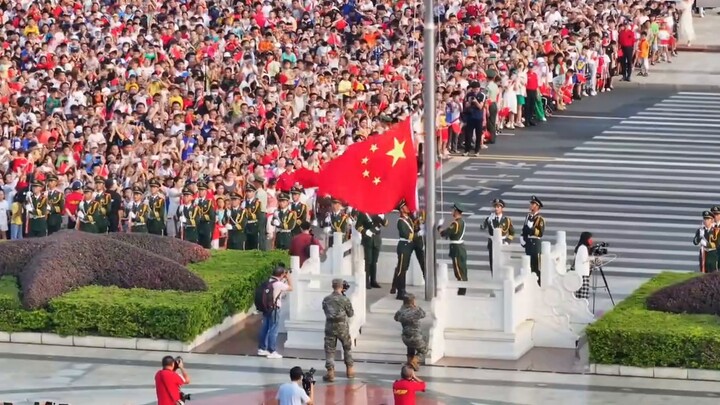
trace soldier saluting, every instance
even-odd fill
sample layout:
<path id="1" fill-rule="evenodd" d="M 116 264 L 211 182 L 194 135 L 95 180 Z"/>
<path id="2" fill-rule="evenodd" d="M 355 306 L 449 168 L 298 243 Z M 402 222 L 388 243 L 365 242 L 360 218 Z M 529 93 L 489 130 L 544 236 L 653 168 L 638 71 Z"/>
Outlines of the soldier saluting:
<path id="1" fill-rule="evenodd" d="M 453 221 L 448 228 L 443 230 L 438 226 L 441 236 L 449 239 L 450 243 L 449 250 L 449 256 L 452 260 L 454 275 L 458 281 L 468 281 L 467 268 L 467 252 L 464 244 L 465 224 L 464 220 L 462 216 L 463 210 L 458 204 L 454 204 L 452 213 L 453 217 Z M 458 295 L 466 295 L 466 288 L 458 288 Z"/>
<path id="2" fill-rule="evenodd" d="M 397 254 L 397 262 L 390 294 L 397 293 L 396 299 L 400 300 L 404 300 L 406 296 L 406 277 L 414 247 L 414 240 L 415 236 L 414 226 L 406 203 L 403 199 L 399 204 L 397 209 L 400 213 L 397 224 L 399 238 L 396 250 Z"/>
<path id="3" fill-rule="evenodd" d="M 47 196 L 49 207 L 49 213 L 47 221 L 48 236 L 60 230 L 62 224 L 63 214 L 65 210 L 65 194 L 57 189 L 58 178 L 53 174 L 49 174 L 47 177 Z"/>
<path id="4" fill-rule="evenodd" d="M 162 236 L 165 229 L 166 217 L 166 210 L 165 197 L 159 192 L 161 184 L 153 178 L 149 183 L 151 194 L 148 199 L 149 211 L 147 226 L 147 229 L 149 233 Z"/>
<path id="5" fill-rule="evenodd" d="M 374 215 L 358 212 L 357 216 L 356 229 L 361 235 L 361 243 L 363 247 L 365 264 L 366 288 L 368 289 L 381 287 L 377 281 L 377 264 L 382 243 L 381 229 L 389 224 L 384 214 Z"/>
<path id="6" fill-rule="evenodd" d="M 228 213 L 226 228 L 228 231 L 228 244 L 227 248 L 231 250 L 244 250 L 246 238 L 245 229 L 247 222 L 246 210 L 241 207 L 241 196 L 235 192 L 230 195 L 231 202 L 231 206 Z"/>
<path id="7" fill-rule="evenodd" d="M 545 228 L 545 221 L 539 212 L 543 205 L 540 199 L 533 195 L 530 200 L 529 212 L 523 226 L 521 244 L 524 247 L 526 255 L 530 256 L 531 267 L 531 271 L 537 275 L 538 279 L 538 284 L 541 285 L 541 272 L 540 265 L 541 243 Z"/>
<path id="8" fill-rule="evenodd" d="M 700 265 L 700 272 L 705 273 L 711 273 L 717 271 L 718 267 L 718 257 L 717 250 L 718 236 L 720 233 L 720 228 L 716 227 L 714 223 L 714 216 L 712 212 L 708 211 L 702 212 L 703 220 L 703 225 L 697 230 L 693 239 L 693 244 L 700 247 L 699 259 Z M 713 206 L 713 209 L 718 208 Z"/>
<path id="9" fill-rule="evenodd" d="M 292 239 L 292 232 L 297 226 L 297 216 L 296 212 L 288 208 L 290 196 L 287 193 L 281 192 L 278 197 L 278 201 L 279 209 L 275 211 L 272 225 L 276 227 L 277 231 L 277 235 L 275 239 L 275 249 L 288 250 Z"/>
<path id="10" fill-rule="evenodd" d="M 481 230 L 487 230 L 489 235 L 487 245 L 489 253 L 489 260 L 491 275 L 493 274 L 493 248 L 492 239 L 495 229 L 500 228 L 501 230 L 502 241 L 504 245 L 509 244 L 514 238 L 515 231 L 510 217 L 504 216 L 503 211 L 505 204 L 502 199 L 494 199 L 492 203 L 494 208 L 494 213 L 490 215 L 486 218 L 481 226 Z"/>
<path id="11" fill-rule="evenodd" d="M 43 192 L 43 184 L 37 181 L 32 183 L 32 194 L 28 195 L 28 200 L 26 206 L 26 212 L 28 224 L 27 232 L 29 237 L 38 237 L 47 236 L 48 226 L 47 227 L 48 207 L 48 200 L 46 196 Z"/>

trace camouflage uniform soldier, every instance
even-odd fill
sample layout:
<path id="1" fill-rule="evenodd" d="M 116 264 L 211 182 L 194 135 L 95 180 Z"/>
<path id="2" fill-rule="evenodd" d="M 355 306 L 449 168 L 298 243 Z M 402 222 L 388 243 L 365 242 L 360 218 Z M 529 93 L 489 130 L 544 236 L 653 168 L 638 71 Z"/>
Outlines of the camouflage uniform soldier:
<path id="1" fill-rule="evenodd" d="M 349 332 L 349 318 L 354 317 L 354 312 L 351 302 L 344 294 L 343 286 L 344 282 L 342 279 L 334 279 L 332 282 L 333 293 L 324 298 L 322 305 L 326 317 L 325 330 L 324 347 L 326 358 L 326 365 L 327 373 L 323 378 L 324 381 L 330 382 L 334 381 L 335 376 L 334 363 L 337 341 L 340 340 L 343 349 L 344 359 L 346 366 L 347 378 L 353 378 L 355 374 L 353 367 L 354 363 L 352 358 L 351 349 L 351 340 Z"/>
<path id="2" fill-rule="evenodd" d="M 422 308 L 416 305 L 414 294 L 406 294 L 404 298 L 402 307 L 395 313 L 394 317 L 395 321 L 400 322 L 402 326 L 402 341 L 407 347 L 407 364 L 412 367 L 415 371 L 418 371 L 420 362 L 427 353 L 427 343 L 422 333 L 420 325 L 420 321 L 427 316 Z"/>

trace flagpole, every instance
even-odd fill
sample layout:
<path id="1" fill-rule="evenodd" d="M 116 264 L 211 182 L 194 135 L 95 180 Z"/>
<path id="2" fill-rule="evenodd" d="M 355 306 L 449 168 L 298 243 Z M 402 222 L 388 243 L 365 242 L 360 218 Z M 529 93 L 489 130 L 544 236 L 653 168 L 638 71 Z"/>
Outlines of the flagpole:
<path id="1" fill-rule="evenodd" d="M 424 6 L 424 22 L 423 39 L 424 43 L 423 62 L 423 70 L 424 84 L 423 88 L 424 128 L 425 135 L 424 150 L 425 179 L 424 188 L 425 198 L 426 226 L 425 266 L 426 270 L 425 297 L 426 301 L 432 300 L 436 293 L 436 245 L 435 241 L 436 231 L 436 195 L 435 191 L 436 173 L 436 141 L 435 137 L 436 131 L 435 127 L 436 109 L 435 94 L 436 96 L 435 42 L 436 28 L 434 20 L 434 0 L 423 0 Z"/>

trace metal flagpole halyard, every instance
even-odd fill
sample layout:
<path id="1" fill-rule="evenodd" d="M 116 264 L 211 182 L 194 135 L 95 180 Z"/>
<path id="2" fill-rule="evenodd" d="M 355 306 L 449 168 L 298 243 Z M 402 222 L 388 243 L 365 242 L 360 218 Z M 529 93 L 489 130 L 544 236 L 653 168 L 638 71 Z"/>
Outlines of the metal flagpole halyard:
<path id="1" fill-rule="evenodd" d="M 423 75 L 424 79 L 423 88 L 424 132 L 425 132 L 424 153 L 425 174 L 424 178 L 425 208 L 426 215 L 425 256 L 426 279 L 425 288 L 425 298 L 428 302 L 435 297 L 436 291 L 436 242 L 436 194 L 435 190 L 436 172 L 436 142 L 435 138 L 436 104 L 435 100 L 436 90 L 435 48 L 436 28 L 434 18 L 434 0 L 423 0 L 424 6 L 424 19 L 423 40 L 424 44 L 423 61 Z"/>

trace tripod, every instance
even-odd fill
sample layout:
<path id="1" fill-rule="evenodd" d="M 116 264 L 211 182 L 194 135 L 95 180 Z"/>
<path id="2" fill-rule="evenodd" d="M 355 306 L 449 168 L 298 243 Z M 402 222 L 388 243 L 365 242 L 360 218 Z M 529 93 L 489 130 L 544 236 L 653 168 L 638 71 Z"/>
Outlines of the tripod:
<path id="1" fill-rule="evenodd" d="M 591 267 L 591 273 L 592 281 L 591 285 L 592 295 L 592 309 L 593 315 L 595 312 L 596 294 L 598 289 L 602 289 L 606 290 L 610 298 L 612 305 L 615 306 L 615 303 L 605 275 L 603 269 L 601 265 L 596 265 Z M 602 279 L 604 286 L 598 286 L 598 272 Z"/>

